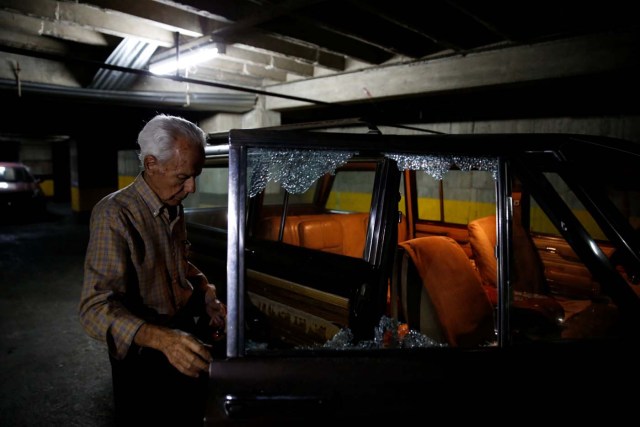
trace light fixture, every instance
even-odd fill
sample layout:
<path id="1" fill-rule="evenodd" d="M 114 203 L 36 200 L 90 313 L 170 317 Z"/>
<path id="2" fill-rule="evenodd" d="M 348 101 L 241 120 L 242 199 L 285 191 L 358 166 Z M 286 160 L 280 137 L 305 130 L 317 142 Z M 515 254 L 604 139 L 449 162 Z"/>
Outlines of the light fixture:
<path id="1" fill-rule="evenodd" d="M 213 58 L 220 53 L 224 53 L 224 46 L 217 43 L 215 44 L 210 44 L 189 50 L 184 53 L 176 53 L 176 55 L 164 58 L 154 63 L 150 64 L 149 71 L 158 75 L 165 75 L 174 73 L 178 70 L 187 68 L 196 65 Z"/>

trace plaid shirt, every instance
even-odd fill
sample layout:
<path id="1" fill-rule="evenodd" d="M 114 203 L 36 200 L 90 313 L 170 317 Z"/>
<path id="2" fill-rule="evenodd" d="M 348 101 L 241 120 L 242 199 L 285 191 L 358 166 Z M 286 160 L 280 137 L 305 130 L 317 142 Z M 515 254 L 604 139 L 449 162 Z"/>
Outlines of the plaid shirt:
<path id="1" fill-rule="evenodd" d="M 168 211 L 144 180 L 141 173 L 132 184 L 107 196 L 97 203 L 92 212 L 90 224 L 90 236 L 84 266 L 84 277 L 79 310 L 81 324 L 89 335 L 108 344 L 110 354 L 118 360 L 125 357 L 140 326 L 145 322 L 166 323 L 188 302 L 195 285 L 206 292 L 208 288 L 215 289 L 201 272 L 187 260 L 188 244 L 182 206 L 177 217 L 171 223 Z"/>

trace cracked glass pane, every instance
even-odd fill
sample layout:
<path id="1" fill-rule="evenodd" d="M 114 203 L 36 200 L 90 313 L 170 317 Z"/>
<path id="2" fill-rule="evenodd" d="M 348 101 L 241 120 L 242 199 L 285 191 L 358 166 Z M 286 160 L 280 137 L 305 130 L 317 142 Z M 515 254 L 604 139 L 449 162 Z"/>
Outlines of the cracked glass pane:
<path id="1" fill-rule="evenodd" d="M 248 151 L 248 163 L 250 180 L 249 185 L 249 196 L 252 197 L 260 193 L 266 186 L 268 182 L 279 182 L 283 188 L 292 194 L 304 193 L 318 178 L 327 173 L 334 174 L 336 168 L 344 164 L 357 153 L 353 152 L 322 150 L 276 149 L 265 149 L 255 148 Z"/>
<path id="2" fill-rule="evenodd" d="M 454 165 L 463 171 L 478 170 L 491 172 L 495 180 L 497 176 L 498 163 L 496 158 L 488 157 L 463 156 L 443 155 L 416 155 L 406 154 L 386 153 L 385 156 L 396 161 L 398 165 L 399 170 L 419 170 L 423 171 L 435 179 L 440 180 Z"/>

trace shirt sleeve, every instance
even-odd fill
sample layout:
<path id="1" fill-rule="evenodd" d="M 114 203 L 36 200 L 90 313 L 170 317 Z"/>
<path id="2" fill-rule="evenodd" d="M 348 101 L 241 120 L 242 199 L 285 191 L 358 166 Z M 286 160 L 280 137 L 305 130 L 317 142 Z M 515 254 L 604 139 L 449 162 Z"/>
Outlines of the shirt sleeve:
<path id="1" fill-rule="evenodd" d="M 206 290 L 206 289 L 209 284 L 208 280 L 205 274 L 201 271 L 192 263 L 189 260 L 187 263 L 187 270 L 186 275 L 188 280 L 194 287 L 202 290 Z"/>
<path id="2" fill-rule="evenodd" d="M 99 204 L 94 207 L 90 223 L 90 236 L 84 264 L 84 275 L 79 310 L 80 321 L 87 334 L 94 338 L 104 342 L 108 345 L 110 354 L 118 360 L 125 357 L 133 341 L 134 337 L 144 320 L 133 315 L 122 303 L 125 294 L 127 281 L 128 245 L 125 237 L 123 216 L 103 204 Z"/>
<path id="3" fill-rule="evenodd" d="M 199 270 L 196 266 L 189 261 L 187 264 L 187 276 L 190 283 L 196 288 L 202 291 L 202 293 L 205 297 L 205 305 L 211 301 L 217 299 L 217 291 L 215 285 L 209 283 L 207 278 L 205 274 Z"/>

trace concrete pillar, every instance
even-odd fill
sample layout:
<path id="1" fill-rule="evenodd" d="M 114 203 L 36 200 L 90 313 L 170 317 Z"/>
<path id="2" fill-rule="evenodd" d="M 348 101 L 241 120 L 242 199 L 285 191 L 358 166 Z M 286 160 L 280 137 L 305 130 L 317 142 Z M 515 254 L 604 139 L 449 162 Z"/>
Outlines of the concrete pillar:
<path id="1" fill-rule="evenodd" d="M 204 130 L 209 133 L 214 133 L 227 131 L 234 128 L 242 128 L 242 114 L 222 113 L 218 113 L 210 118 L 199 122 L 199 126 Z"/>
<path id="2" fill-rule="evenodd" d="M 102 198 L 117 189 L 118 184 L 117 149 L 107 141 L 100 140 L 96 135 L 84 136 L 82 141 L 77 140 L 71 141 L 70 148 L 71 190 L 71 208 L 75 218 L 83 223 L 88 220 L 94 205 Z"/>
<path id="3" fill-rule="evenodd" d="M 40 185 L 45 195 L 51 199 L 54 195 L 53 163 L 52 154 L 52 142 L 45 140 L 29 140 L 22 143 L 20 147 L 20 161 L 26 164 L 34 175 L 40 180 Z"/>
<path id="4" fill-rule="evenodd" d="M 277 126 L 281 124 L 281 115 L 279 113 L 265 109 L 265 97 L 261 95 L 257 98 L 256 108 L 243 115 L 242 127 L 246 129 L 264 127 Z"/>
<path id="5" fill-rule="evenodd" d="M 54 142 L 52 148 L 53 178 L 53 199 L 55 202 L 66 203 L 70 203 L 71 199 L 71 179 L 70 156 L 70 140 L 67 138 L 63 140 Z"/>

